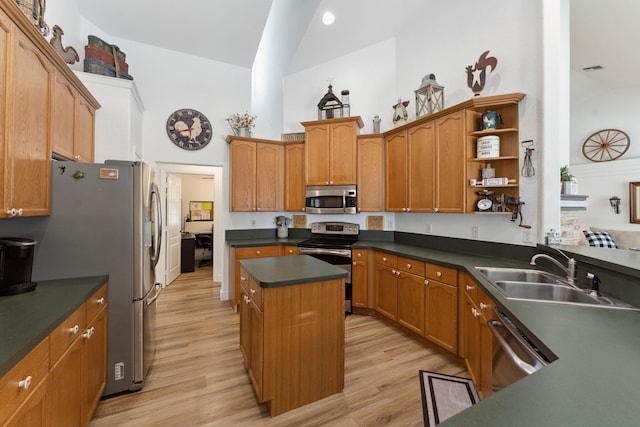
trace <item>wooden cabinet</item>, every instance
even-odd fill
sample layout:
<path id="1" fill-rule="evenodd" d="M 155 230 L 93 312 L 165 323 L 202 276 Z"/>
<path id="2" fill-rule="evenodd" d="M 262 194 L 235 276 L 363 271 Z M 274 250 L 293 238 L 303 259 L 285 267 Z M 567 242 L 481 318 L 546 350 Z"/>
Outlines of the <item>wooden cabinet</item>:
<path id="1" fill-rule="evenodd" d="M 361 249 L 352 249 L 352 269 L 351 273 L 352 287 L 352 307 L 366 308 L 370 307 L 368 300 L 368 262 L 367 260 L 369 251 Z"/>
<path id="2" fill-rule="evenodd" d="M 79 307 L 25 357 L 0 379 L 0 425 L 23 426 L 73 426 L 88 425 L 106 384 L 107 330 L 107 306 L 106 299 L 107 285 L 103 285 L 92 297 Z"/>
<path id="3" fill-rule="evenodd" d="M 258 402 L 269 402 L 270 415 L 274 416 L 342 391 L 344 387 L 344 279 L 339 279 L 268 288 L 262 288 L 244 268 L 241 275 L 247 279 L 242 281 L 242 302 L 240 306 L 240 346 Z"/>
<path id="4" fill-rule="evenodd" d="M 449 213 L 465 213 L 465 190 L 467 186 L 465 174 L 465 128 L 465 111 L 459 111 L 440 118 L 435 121 L 436 148 L 435 153 L 435 189 L 434 212 Z"/>
<path id="5" fill-rule="evenodd" d="M 374 275 L 376 295 L 375 302 L 375 307 L 378 312 L 393 320 L 397 320 L 397 272 L 396 268 L 397 264 L 397 256 L 380 252 L 375 252 L 374 256 L 375 260 Z"/>
<path id="6" fill-rule="evenodd" d="M 356 159 L 357 151 L 356 138 L 359 131 L 363 126 L 363 122 L 359 116 L 333 119 L 301 123 L 305 128 L 305 163 L 306 185 L 347 185 L 356 183 Z"/>
<path id="7" fill-rule="evenodd" d="M 384 138 L 379 135 L 372 136 L 368 135 L 365 136 L 361 135 L 357 137 L 357 176 L 358 212 L 379 212 L 384 210 Z"/>
<path id="8" fill-rule="evenodd" d="M 298 250 L 297 246 L 291 245 L 287 245 L 283 247 L 283 251 L 282 255 L 285 256 L 289 256 L 298 255 Z"/>
<path id="9" fill-rule="evenodd" d="M 240 260 L 245 259 L 266 257 L 277 256 L 281 256 L 281 245 L 273 245 L 271 246 L 259 246 L 236 248 L 230 248 L 229 255 L 229 283 L 234 283 L 234 296 L 231 300 L 232 304 L 237 308 L 241 301 L 241 282 L 242 276 L 240 270 Z"/>
<path id="10" fill-rule="evenodd" d="M 50 214 L 50 176 L 52 145 L 54 138 L 67 138 L 64 142 L 66 148 L 73 144 L 75 128 L 70 119 L 75 112 L 69 98 L 78 94 L 86 100 L 88 106 L 94 111 L 100 106 L 67 65 L 25 16 L 14 1 L 2 0 L 0 4 L 0 59 L 3 65 L 0 71 L 0 129 L 0 150 L 3 154 L 0 164 L 0 218 L 20 216 L 41 216 Z"/>
<path id="11" fill-rule="evenodd" d="M 492 301 L 470 276 L 464 275 L 464 290 L 461 290 L 460 295 L 464 295 L 464 309 L 459 321 L 463 322 L 462 338 L 464 342 L 463 353 L 468 369 L 480 396 L 484 399 L 492 394 L 493 335 L 487 325 L 488 321 L 496 319 L 493 309 L 495 305 Z"/>
<path id="12" fill-rule="evenodd" d="M 458 271 L 453 268 L 430 263 L 426 263 L 425 279 L 425 336 L 432 341 L 453 353 L 457 353 L 458 347 Z"/>
<path id="13" fill-rule="evenodd" d="M 398 308 L 397 319 L 400 324 L 420 335 L 424 336 L 425 329 L 425 264 L 424 262 L 402 257 L 397 257 L 397 276 Z"/>
<path id="14" fill-rule="evenodd" d="M 284 149 L 282 143 L 275 141 L 260 140 L 234 136 L 229 136 L 226 141 L 230 144 L 231 180 L 230 186 L 231 206 L 231 211 L 282 211 L 284 185 L 283 181 L 284 155 Z"/>
<path id="15" fill-rule="evenodd" d="M 519 131 L 519 102 L 526 96 L 521 93 L 510 94 L 488 97 L 481 99 L 473 99 L 471 105 L 466 109 L 467 147 L 466 175 L 468 179 L 480 180 L 480 184 L 473 186 L 466 182 L 466 213 L 478 213 L 477 202 L 480 198 L 476 192 L 487 189 L 517 197 L 519 196 L 519 154 L 520 150 Z M 477 158 L 477 142 L 478 138 L 490 135 L 499 136 L 499 156 Z M 489 163 L 495 170 L 495 178 L 506 178 L 513 181 L 500 185 L 481 185 L 482 171 Z M 482 114 L 489 110 L 494 111 L 501 115 L 503 121 L 498 121 L 498 129 L 482 130 L 481 121 Z M 493 199 L 496 208 L 482 213 L 503 214 L 511 214 L 495 204 L 497 200 Z M 514 206 L 508 206 L 510 211 Z"/>
<path id="16" fill-rule="evenodd" d="M 284 148 L 285 152 L 284 188 L 284 210 L 289 211 L 300 212 L 305 210 L 305 193 L 304 152 L 304 141 L 301 142 L 287 143 Z"/>

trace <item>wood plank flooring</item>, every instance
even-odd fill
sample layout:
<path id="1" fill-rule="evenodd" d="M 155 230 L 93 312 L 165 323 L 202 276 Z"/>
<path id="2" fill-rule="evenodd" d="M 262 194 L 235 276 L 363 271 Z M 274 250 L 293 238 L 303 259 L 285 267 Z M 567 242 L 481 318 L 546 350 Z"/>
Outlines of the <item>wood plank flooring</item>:
<path id="1" fill-rule="evenodd" d="M 226 302 L 219 299 L 220 284 L 211 281 L 211 266 L 181 276 L 164 290 L 158 302 L 158 352 L 142 391 L 101 400 L 90 426 L 337 426 L 423 426 L 418 370 L 423 369 L 467 377 L 465 368 L 408 337 L 392 327 L 372 317 L 352 315 L 346 317 L 345 388 L 342 392 L 273 418 L 269 416 L 266 404 L 257 403 L 247 375 L 239 348 L 239 317 Z"/>

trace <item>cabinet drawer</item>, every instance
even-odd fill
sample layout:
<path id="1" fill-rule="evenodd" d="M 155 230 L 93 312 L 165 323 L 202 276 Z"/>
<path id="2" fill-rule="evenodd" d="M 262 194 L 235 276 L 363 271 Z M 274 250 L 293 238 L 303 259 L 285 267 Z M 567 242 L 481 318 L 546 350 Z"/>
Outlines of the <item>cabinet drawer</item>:
<path id="1" fill-rule="evenodd" d="M 421 276 L 425 276 L 425 263 L 422 261 L 416 260 L 409 258 L 401 257 L 397 257 L 397 269 L 406 272 Z"/>
<path id="2" fill-rule="evenodd" d="M 290 245 L 283 247 L 283 251 L 282 255 L 285 256 L 289 256 L 298 255 L 298 253 L 297 246 L 288 246 Z"/>
<path id="3" fill-rule="evenodd" d="M 25 357 L 0 379 L 0 425 L 4 425 L 5 422 L 26 399 L 30 396 L 40 383 L 44 382 L 49 370 L 49 336 L 39 344 Z M 20 386 L 20 382 L 29 379 L 30 383 L 27 388 Z"/>
<path id="4" fill-rule="evenodd" d="M 86 317 L 87 323 L 91 322 L 95 316 L 99 313 L 101 309 L 105 307 L 107 303 L 107 285 L 105 284 L 88 299 L 86 303 Z"/>
<path id="5" fill-rule="evenodd" d="M 236 259 L 242 259 L 255 258 L 276 256 L 280 256 L 280 245 L 274 245 L 272 246 L 262 246 L 254 247 L 236 248 L 235 253 Z"/>
<path id="6" fill-rule="evenodd" d="M 263 310 L 263 288 L 257 283 L 253 277 L 249 277 L 249 285 L 248 294 L 256 304 L 260 310 Z"/>
<path id="7" fill-rule="evenodd" d="M 84 304 L 60 324 L 50 335 L 51 340 L 50 361 L 50 366 L 53 366 L 58 359 L 75 340 L 83 333 L 86 326 L 86 305 Z"/>
<path id="8" fill-rule="evenodd" d="M 381 252 L 375 252 L 375 262 L 381 264 L 390 266 L 395 268 L 397 264 L 397 256 Z"/>
<path id="9" fill-rule="evenodd" d="M 352 261 L 366 261 L 367 255 L 367 251 L 363 249 L 353 249 L 352 252 Z"/>
<path id="10" fill-rule="evenodd" d="M 457 269 L 443 266 L 435 264 L 427 263 L 426 266 L 426 277 L 430 279 L 435 280 L 446 283 L 452 285 L 457 285 Z"/>

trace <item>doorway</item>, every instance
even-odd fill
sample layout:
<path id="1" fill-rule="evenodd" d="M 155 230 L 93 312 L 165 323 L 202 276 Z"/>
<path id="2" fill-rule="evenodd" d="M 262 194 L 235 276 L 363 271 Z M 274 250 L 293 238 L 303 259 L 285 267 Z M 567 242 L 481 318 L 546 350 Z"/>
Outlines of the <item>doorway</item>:
<path id="1" fill-rule="evenodd" d="M 208 223 L 218 232 L 213 232 L 213 266 L 212 281 L 221 282 L 224 274 L 223 260 L 225 219 L 222 203 L 223 168 L 218 166 L 205 166 L 165 163 L 158 162 L 157 165 L 160 190 L 163 200 L 163 206 L 167 207 L 167 195 L 169 191 L 175 191 L 175 186 L 169 190 L 167 182 L 186 175 L 213 180 L 212 194 L 206 195 L 207 200 L 213 201 L 213 223 Z M 163 244 L 161 251 L 161 258 L 157 270 L 157 275 L 166 287 L 170 282 L 172 265 L 168 260 L 171 255 L 168 249 L 168 244 Z M 165 231 L 164 241 L 169 243 L 168 231 Z M 165 230 L 169 229 L 166 218 L 164 218 Z M 184 224 L 181 220 L 179 229 L 183 229 Z"/>

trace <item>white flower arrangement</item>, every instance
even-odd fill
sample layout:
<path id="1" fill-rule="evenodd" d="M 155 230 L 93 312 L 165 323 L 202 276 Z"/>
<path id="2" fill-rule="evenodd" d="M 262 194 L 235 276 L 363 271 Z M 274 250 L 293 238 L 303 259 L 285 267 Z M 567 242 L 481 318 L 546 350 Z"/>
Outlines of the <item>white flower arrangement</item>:
<path id="1" fill-rule="evenodd" d="M 230 125 L 233 129 L 246 128 L 251 128 L 255 126 L 255 120 L 257 116 L 250 115 L 246 110 L 243 114 L 238 113 L 234 113 L 227 119 Z"/>
<path id="2" fill-rule="evenodd" d="M 277 226 L 281 227 L 282 226 L 287 226 L 291 223 L 291 219 L 292 218 L 281 215 L 274 217 L 274 222 Z"/>

